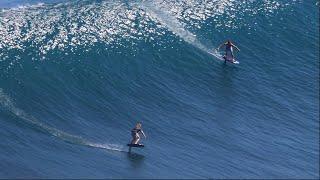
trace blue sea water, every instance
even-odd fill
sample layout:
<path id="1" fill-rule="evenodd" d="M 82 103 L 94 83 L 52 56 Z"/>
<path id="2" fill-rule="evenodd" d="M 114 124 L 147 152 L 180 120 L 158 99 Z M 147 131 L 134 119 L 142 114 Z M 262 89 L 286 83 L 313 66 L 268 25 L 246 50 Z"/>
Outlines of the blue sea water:
<path id="1" fill-rule="evenodd" d="M 211 1 L 189 0 L 120 1 L 102 0 L 71 1 L 55 0 L 28 1 L 24 0 L 0 0 L 0 178 L 319 178 L 319 1 L 307 0 L 240 0 L 215 0 Z M 220 60 L 222 52 L 212 50 L 227 39 L 231 39 L 241 50 L 235 54 L 240 64 L 234 65 Z M 143 149 L 134 148 L 130 155 L 126 145 L 130 140 L 130 130 L 140 120 L 147 137 L 141 141 L 146 145 Z"/>

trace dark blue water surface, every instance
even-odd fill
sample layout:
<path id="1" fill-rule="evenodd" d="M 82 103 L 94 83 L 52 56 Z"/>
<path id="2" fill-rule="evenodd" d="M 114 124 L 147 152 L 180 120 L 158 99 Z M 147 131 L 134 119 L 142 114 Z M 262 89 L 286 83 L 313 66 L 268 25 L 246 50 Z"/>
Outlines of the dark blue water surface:
<path id="1" fill-rule="evenodd" d="M 319 5 L 314 1 L 273 0 L 259 1 L 217 0 L 213 1 L 187 0 L 172 1 L 166 0 L 144 1 L 11 1 L 1 0 L 0 8 L 0 178 L 319 178 Z M 241 50 L 235 54 L 240 64 L 236 65 L 220 61 L 222 52 L 212 50 L 227 39 L 231 39 Z M 143 149 L 133 149 L 133 153 L 129 154 L 126 145 L 130 140 L 130 130 L 140 120 L 148 139 L 142 140 L 145 145 Z"/>

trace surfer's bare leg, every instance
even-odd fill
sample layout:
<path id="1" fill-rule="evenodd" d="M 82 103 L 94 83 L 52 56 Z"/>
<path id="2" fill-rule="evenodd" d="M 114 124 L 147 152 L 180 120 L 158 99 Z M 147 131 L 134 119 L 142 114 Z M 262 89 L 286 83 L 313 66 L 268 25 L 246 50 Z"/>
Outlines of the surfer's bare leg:
<path id="1" fill-rule="evenodd" d="M 137 134 L 133 134 L 132 136 L 133 138 L 131 142 L 131 144 L 137 144 L 140 139 L 140 136 Z"/>
<path id="2" fill-rule="evenodd" d="M 139 135 L 135 140 L 133 144 L 138 144 L 138 143 L 140 139 Z"/>
<path id="3" fill-rule="evenodd" d="M 135 140 L 135 136 L 133 134 L 132 137 L 131 144 L 133 144 Z"/>

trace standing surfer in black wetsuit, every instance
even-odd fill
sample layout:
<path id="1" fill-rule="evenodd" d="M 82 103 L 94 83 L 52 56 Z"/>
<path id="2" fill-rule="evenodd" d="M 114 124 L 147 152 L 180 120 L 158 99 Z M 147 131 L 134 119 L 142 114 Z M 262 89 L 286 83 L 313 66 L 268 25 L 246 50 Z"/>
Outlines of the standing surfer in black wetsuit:
<path id="1" fill-rule="evenodd" d="M 229 40 L 219 46 L 217 49 L 219 50 L 221 47 L 225 45 L 226 46 L 224 60 L 225 58 L 225 62 L 230 56 L 233 61 L 234 61 L 233 47 L 237 49 L 239 52 L 240 50 L 237 46 L 230 42 L 232 41 Z"/>
<path id="2" fill-rule="evenodd" d="M 138 144 L 139 140 L 140 140 L 140 136 L 139 133 L 141 133 L 146 139 L 146 136 L 143 131 L 141 127 L 142 126 L 140 122 L 138 122 L 135 127 L 131 130 L 131 135 L 133 139 L 132 138 L 131 144 Z"/>

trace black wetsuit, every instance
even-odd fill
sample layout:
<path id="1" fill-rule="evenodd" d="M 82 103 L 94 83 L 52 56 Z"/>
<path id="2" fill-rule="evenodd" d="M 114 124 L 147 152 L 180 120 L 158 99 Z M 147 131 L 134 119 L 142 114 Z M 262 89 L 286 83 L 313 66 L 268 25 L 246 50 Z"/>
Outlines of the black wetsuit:
<path id="1" fill-rule="evenodd" d="M 226 56 L 230 55 L 229 54 L 229 52 L 232 57 L 234 56 L 233 53 L 233 46 L 228 44 L 226 44 Z"/>
<path id="2" fill-rule="evenodd" d="M 135 128 L 131 130 L 131 134 L 133 138 L 136 138 L 138 136 L 139 138 L 139 132 L 141 132 L 141 129 L 137 129 Z"/>

